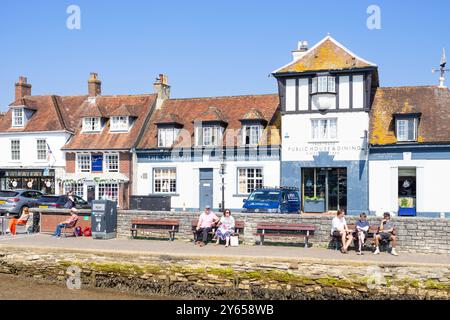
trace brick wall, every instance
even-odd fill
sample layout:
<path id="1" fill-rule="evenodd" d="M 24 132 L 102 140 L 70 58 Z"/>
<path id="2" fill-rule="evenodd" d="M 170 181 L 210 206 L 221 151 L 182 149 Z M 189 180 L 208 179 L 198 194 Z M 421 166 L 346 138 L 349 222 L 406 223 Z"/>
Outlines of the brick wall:
<path id="1" fill-rule="evenodd" d="M 75 173 L 76 165 L 76 157 L 75 153 L 66 153 L 66 172 L 69 173 Z"/>
<path id="2" fill-rule="evenodd" d="M 399 238 L 398 246 L 399 251 L 408 252 L 450 254 L 450 219 L 412 218 L 403 218 L 397 217 L 392 219 L 397 227 Z M 234 216 L 236 220 L 244 221 L 245 225 L 244 233 L 241 239 L 245 245 L 253 245 L 258 244 L 260 238 L 255 235 L 257 224 L 261 222 L 302 223 L 315 225 L 317 227 L 314 238 L 309 242 L 314 246 L 325 246 L 329 244 L 332 217 L 314 216 L 303 217 L 298 215 L 250 214 L 236 213 Z M 198 218 L 199 213 L 179 212 L 159 212 L 137 211 L 119 211 L 118 222 L 118 236 L 122 238 L 126 238 L 130 237 L 131 218 L 142 218 L 159 219 L 164 218 L 180 220 L 180 230 L 176 237 L 182 240 L 192 240 L 191 221 Z M 273 241 L 280 242 L 287 242 L 287 240 L 301 243 L 304 240 L 298 239 L 274 238 Z M 370 216 L 369 220 L 370 224 L 378 225 L 382 219 Z M 355 223 L 355 217 L 348 217 L 346 219 L 348 224 Z M 265 241 L 270 243 L 270 238 L 266 238 Z"/>

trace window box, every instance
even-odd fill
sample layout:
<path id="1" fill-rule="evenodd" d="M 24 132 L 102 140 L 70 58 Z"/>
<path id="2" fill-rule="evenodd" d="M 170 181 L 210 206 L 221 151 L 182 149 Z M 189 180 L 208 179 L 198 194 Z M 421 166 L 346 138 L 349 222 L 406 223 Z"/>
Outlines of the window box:
<path id="1" fill-rule="evenodd" d="M 321 213 L 325 212 L 325 199 L 323 198 L 310 198 L 306 197 L 304 200 L 304 210 L 302 210 L 306 213 Z"/>

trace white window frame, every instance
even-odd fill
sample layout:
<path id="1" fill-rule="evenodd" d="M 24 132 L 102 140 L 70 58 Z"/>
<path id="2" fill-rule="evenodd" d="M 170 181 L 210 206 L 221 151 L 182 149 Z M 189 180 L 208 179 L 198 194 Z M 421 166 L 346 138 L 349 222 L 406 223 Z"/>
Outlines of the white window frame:
<path id="1" fill-rule="evenodd" d="M 396 133 L 397 141 L 400 142 L 412 142 L 417 141 L 417 127 L 418 119 L 416 118 L 405 118 L 401 119 L 396 119 Z M 413 138 L 409 137 L 410 127 L 411 123 L 413 126 Z M 404 124 L 403 129 L 401 129 L 401 124 Z"/>
<path id="2" fill-rule="evenodd" d="M 103 200 L 107 200 L 116 201 L 118 202 L 120 186 L 119 183 L 111 183 L 107 182 L 109 183 L 99 183 L 98 186 L 98 199 Z"/>
<path id="3" fill-rule="evenodd" d="M 263 129 L 263 125 L 254 124 L 252 125 L 245 125 L 243 129 L 243 145 L 248 146 L 255 146 L 259 145 L 260 140 L 262 136 Z M 249 143 L 247 143 L 247 137 L 249 137 Z"/>
<path id="4" fill-rule="evenodd" d="M 202 126 L 197 128 L 196 132 L 198 135 L 196 139 L 197 141 L 197 146 L 210 147 L 216 147 L 221 145 L 222 144 L 223 134 L 223 128 L 220 126 Z M 205 137 L 207 138 L 209 139 L 205 139 Z"/>
<path id="5" fill-rule="evenodd" d="M 90 153 L 78 153 L 76 156 L 76 164 L 77 172 L 80 173 L 91 173 L 92 169 L 92 158 Z M 80 163 L 80 158 L 82 157 L 87 157 L 89 158 L 88 165 L 86 169 L 82 169 L 83 165 L 84 164 Z"/>
<path id="6" fill-rule="evenodd" d="M 24 108 L 13 108 L 12 111 L 12 127 L 19 128 L 24 127 L 25 123 L 25 112 Z M 20 115 L 17 115 L 17 113 L 20 113 Z M 17 122 L 15 121 L 18 120 Z"/>
<path id="7" fill-rule="evenodd" d="M 336 93 L 336 77 L 334 76 L 318 76 L 312 79 L 312 94 L 331 93 Z"/>
<path id="8" fill-rule="evenodd" d="M 36 139 L 36 157 L 37 161 L 46 161 L 48 156 L 48 152 L 47 141 L 48 140 L 39 138 L 40 139 Z M 43 141 L 43 145 L 42 143 Z"/>
<path id="9" fill-rule="evenodd" d="M 21 161 L 21 143 L 20 139 L 11 139 L 10 142 L 10 148 L 11 154 L 10 152 L 11 160 L 12 161 Z M 17 143 L 17 146 L 14 146 L 15 143 Z"/>
<path id="10" fill-rule="evenodd" d="M 153 192 L 156 194 L 176 194 L 178 186 L 177 179 L 177 169 L 174 167 L 170 168 L 153 168 Z M 159 172 L 161 176 L 157 177 L 157 172 Z M 159 179 L 160 181 L 158 185 Z"/>
<path id="11" fill-rule="evenodd" d="M 101 119 L 100 117 L 86 117 L 84 118 L 83 119 L 83 127 L 82 131 L 85 132 L 100 132 L 102 128 Z"/>
<path id="12" fill-rule="evenodd" d="M 247 195 L 251 194 L 255 190 L 264 186 L 264 171 L 262 167 L 238 167 L 237 170 L 237 191 L 238 195 Z M 241 189 L 241 185 L 245 189 L 245 193 Z M 256 176 L 259 171 L 262 176 Z M 250 175 L 251 171 L 253 174 L 253 176 Z M 249 184 L 253 184 L 252 188 Z"/>
<path id="13" fill-rule="evenodd" d="M 114 116 L 112 117 L 111 118 L 110 127 L 110 131 L 113 132 L 127 132 L 129 129 L 129 117 L 127 116 Z"/>
<path id="14" fill-rule="evenodd" d="M 120 157 L 118 153 L 105 153 L 104 156 L 105 168 L 106 172 L 113 173 L 121 172 L 120 171 Z M 113 157 L 117 159 L 111 163 L 111 158 L 114 158 Z M 111 164 L 113 164 L 116 169 L 111 169 Z"/>
<path id="15" fill-rule="evenodd" d="M 165 127 L 163 128 L 158 128 L 158 147 L 165 148 L 171 148 L 177 139 L 179 134 L 179 129 L 174 127 Z"/>
<path id="16" fill-rule="evenodd" d="M 323 118 L 321 119 L 311 119 L 311 140 L 315 142 L 318 141 L 337 141 L 338 137 L 338 123 L 337 118 Z M 332 123 L 334 123 L 334 130 L 333 128 Z"/>
<path id="17" fill-rule="evenodd" d="M 74 194 L 84 199 L 84 183 L 81 183 L 76 182 L 72 183 L 64 183 L 64 193 L 66 194 L 71 191 L 74 191 Z"/>

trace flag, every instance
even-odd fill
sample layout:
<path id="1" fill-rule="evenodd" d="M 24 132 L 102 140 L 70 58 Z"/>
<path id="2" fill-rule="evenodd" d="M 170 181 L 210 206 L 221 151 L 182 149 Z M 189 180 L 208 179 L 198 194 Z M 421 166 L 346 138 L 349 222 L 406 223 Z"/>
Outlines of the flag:
<path id="1" fill-rule="evenodd" d="M 446 58 L 445 47 L 443 50 L 441 61 L 441 65 L 439 65 L 443 68 L 445 68 L 447 61 L 446 63 Z"/>
<path id="2" fill-rule="evenodd" d="M 53 161 L 54 159 L 52 166 L 56 161 L 56 159 L 48 143 L 47 144 L 47 161 L 50 162 L 50 159 L 53 158 Z"/>

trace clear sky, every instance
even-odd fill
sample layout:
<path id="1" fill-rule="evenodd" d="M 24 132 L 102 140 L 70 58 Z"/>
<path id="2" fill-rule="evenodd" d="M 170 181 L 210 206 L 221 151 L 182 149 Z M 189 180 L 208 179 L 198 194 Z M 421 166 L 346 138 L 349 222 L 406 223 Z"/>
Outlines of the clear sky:
<path id="1" fill-rule="evenodd" d="M 378 64 L 382 86 L 417 85 L 438 84 L 438 75 L 431 74 L 431 69 L 439 65 L 442 48 L 446 47 L 450 60 L 450 0 L 411 1 L 373 0 L 318 1 L 211 0 L 185 1 L 91 0 L 44 0 L 34 1 L 0 0 L 0 109 L 4 110 L 13 99 L 15 82 L 19 75 L 27 76 L 33 87 L 33 94 L 85 94 L 90 71 L 98 72 L 103 84 L 103 94 L 120 94 L 151 93 L 154 80 L 158 73 L 166 73 L 172 86 L 172 97 L 188 97 L 272 93 L 277 91 L 275 79 L 268 76 L 270 72 L 291 60 L 291 50 L 295 48 L 298 40 L 308 40 L 311 46 L 322 39 L 329 32 L 337 40 L 361 57 Z M 381 10 L 381 30 L 369 30 L 366 26 L 368 5 L 377 4 Z M 72 4 L 81 7 L 81 30 L 71 30 L 66 27 L 67 9 Z"/>

